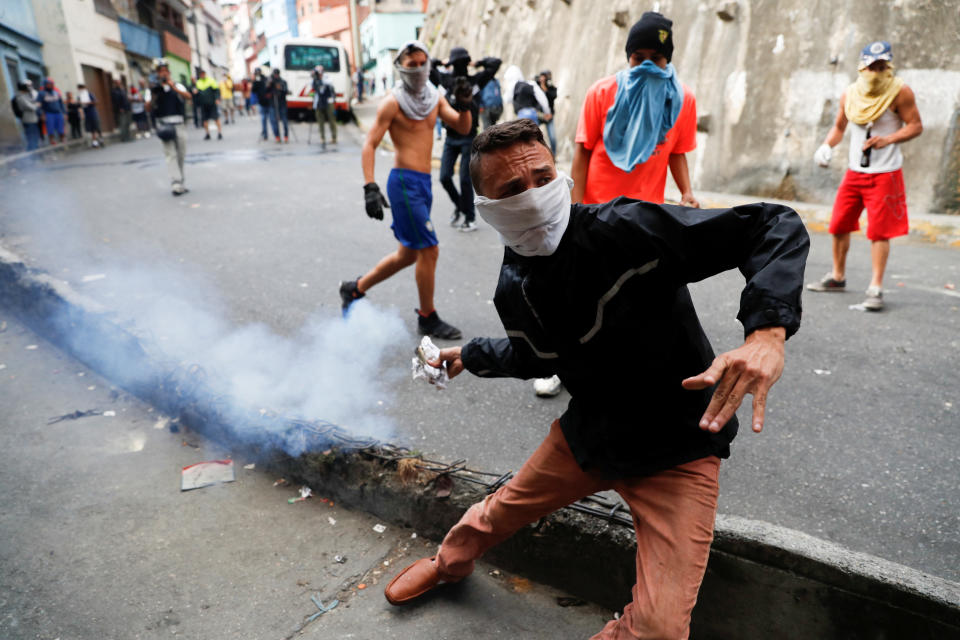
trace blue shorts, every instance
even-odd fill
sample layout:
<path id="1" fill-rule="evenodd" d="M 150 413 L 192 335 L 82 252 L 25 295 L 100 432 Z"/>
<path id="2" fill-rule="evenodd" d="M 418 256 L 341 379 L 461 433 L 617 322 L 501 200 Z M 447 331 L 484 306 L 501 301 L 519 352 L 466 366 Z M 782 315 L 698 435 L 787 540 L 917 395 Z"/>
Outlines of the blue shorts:
<path id="1" fill-rule="evenodd" d="M 61 112 L 51 113 L 46 112 L 44 113 L 46 120 L 46 127 L 48 134 L 53 134 L 64 135 L 64 116 Z"/>
<path id="2" fill-rule="evenodd" d="M 397 239 L 402 245 L 411 249 L 422 249 L 438 245 L 438 240 L 430 216 L 432 201 L 431 174 L 412 170 L 393 168 L 390 173 L 387 183 L 387 193 L 391 207 L 393 222 L 391 226 Z"/>

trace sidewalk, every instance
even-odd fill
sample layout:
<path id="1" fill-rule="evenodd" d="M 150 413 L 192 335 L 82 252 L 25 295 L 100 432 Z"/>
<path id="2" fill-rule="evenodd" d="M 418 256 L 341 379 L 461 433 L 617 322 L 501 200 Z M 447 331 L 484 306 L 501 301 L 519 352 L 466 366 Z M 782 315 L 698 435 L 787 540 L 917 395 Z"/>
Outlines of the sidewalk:
<path id="1" fill-rule="evenodd" d="M 275 486 L 276 476 L 249 460 L 182 428 L 173 433 L 163 416 L 49 345 L 4 312 L 0 312 L 0 406 L 6 407 L 0 447 L 0 585 L 4 604 L 0 619 L 0 637 L 99 640 L 105 638 L 290 638 L 299 636 L 333 638 L 530 638 L 536 640 L 583 639 L 599 630 L 612 613 L 592 605 L 561 607 L 556 600 L 565 594 L 480 563 L 472 578 L 415 607 L 392 608 L 382 596 L 384 584 L 411 561 L 434 552 L 435 544 L 408 529 L 325 500 L 322 487 L 314 487 L 315 497 L 291 504 L 287 501 L 299 495 L 299 485 Z M 180 492 L 180 468 L 203 461 L 233 457 L 236 482 Z M 51 418 L 89 409 L 103 414 L 47 424 Z M 327 606 L 339 599 L 339 606 L 309 622 L 319 610 L 311 595 Z M 385 522 L 382 534 L 373 527 Z"/>
<path id="2" fill-rule="evenodd" d="M 697 190 L 696 194 L 704 208 L 730 207 L 762 200 L 785 205 L 795 209 L 801 216 L 805 222 L 809 231 L 827 233 L 831 211 L 831 205 L 794 201 L 777 200 L 750 195 L 703 191 Z M 920 212 L 911 212 L 909 216 L 910 224 L 910 239 L 956 248 L 960 248 L 960 215 L 949 215 Z M 367 131 L 375 119 L 379 99 L 373 98 L 362 104 L 354 105 L 354 109 L 361 131 Z M 668 180 L 665 197 L 668 202 L 679 202 L 680 195 L 672 181 Z M 442 155 L 443 141 L 435 139 L 432 151 L 434 168 L 439 168 L 439 159 Z M 393 149 L 388 136 L 384 137 L 383 147 L 389 151 Z M 564 160 L 560 158 L 559 163 L 569 174 L 569 167 Z"/>

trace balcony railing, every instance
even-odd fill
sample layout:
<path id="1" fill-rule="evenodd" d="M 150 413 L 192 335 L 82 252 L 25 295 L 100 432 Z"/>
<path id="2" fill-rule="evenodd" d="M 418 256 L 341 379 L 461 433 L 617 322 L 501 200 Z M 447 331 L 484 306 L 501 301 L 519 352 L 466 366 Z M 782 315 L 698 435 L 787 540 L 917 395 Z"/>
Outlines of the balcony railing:
<path id="1" fill-rule="evenodd" d="M 149 58 L 157 58 L 163 55 L 160 33 L 154 30 L 121 17 L 118 21 L 122 42 L 129 52 Z"/>

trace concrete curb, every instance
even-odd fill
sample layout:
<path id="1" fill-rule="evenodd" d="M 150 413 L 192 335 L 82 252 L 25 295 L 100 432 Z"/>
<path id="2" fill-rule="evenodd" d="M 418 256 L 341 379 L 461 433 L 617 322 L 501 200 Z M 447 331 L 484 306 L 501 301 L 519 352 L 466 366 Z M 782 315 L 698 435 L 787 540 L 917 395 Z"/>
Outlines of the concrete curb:
<path id="1" fill-rule="evenodd" d="M 775 638 L 815 639 L 960 637 L 960 585 L 774 525 L 728 516 L 718 516 L 707 574 L 692 618 L 695 638 Z M 91 300 L 76 294 L 67 284 L 27 267 L 17 256 L 0 248 L 0 302 L 36 331 L 106 377 L 114 380 L 115 361 L 83 346 L 107 341 L 150 374 L 127 386 L 129 391 L 218 442 L 256 456 L 276 472 L 304 483 L 341 504 L 371 512 L 395 525 L 409 527 L 430 539 L 439 540 L 465 509 L 485 495 L 477 486 L 458 479 L 449 498 L 438 499 L 429 473 L 405 484 L 390 463 L 362 453 L 307 454 L 293 459 L 275 449 L 250 450 L 237 426 L 222 418 L 213 406 L 192 396 L 173 401 L 169 386 L 177 383 L 144 351 L 137 339 L 112 320 L 109 312 Z M 634 581 L 635 542 L 630 527 L 564 509 L 525 529 L 489 552 L 485 559 L 504 568 L 616 610 L 625 605 Z M 68 326 L 74 339 L 66 339 Z"/>

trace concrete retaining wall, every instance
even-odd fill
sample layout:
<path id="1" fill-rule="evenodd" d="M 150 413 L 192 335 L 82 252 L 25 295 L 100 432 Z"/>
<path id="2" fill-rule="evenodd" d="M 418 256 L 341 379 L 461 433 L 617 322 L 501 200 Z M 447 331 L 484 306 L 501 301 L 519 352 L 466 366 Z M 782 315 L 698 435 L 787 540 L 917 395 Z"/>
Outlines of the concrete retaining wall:
<path id="1" fill-rule="evenodd" d="M 707 573 L 694 614 L 694 638 L 751 639 L 763 637 L 804 640 L 960 638 L 960 585 L 774 525 L 719 515 Z M 168 379 L 135 338 L 112 320 L 108 311 L 75 293 L 65 284 L 26 267 L 18 257 L 0 248 L 0 303 L 52 342 L 109 378 L 115 370 L 114 358 L 138 362 L 147 375 L 127 385 L 132 392 L 178 418 L 180 423 L 237 450 L 242 440 L 235 424 L 225 423 L 214 407 L 191 398 L 171 402 Z M 522 531 L 490 552 L 486 559 L 501 567 L 616 610 L 627 602 L 634 579 L 635 545 L 632 528 L 565 509 Z M 439 540 L 469 505 L 484 497 L 478 486 L 456 479 L 450 497 L 438 498 L 429 474 L 404 484 L 391 464 L 364 454 L 308 454 L 293 459 L 275 450 L 247 451 L 278 473 L 309 485 L 318 493 L 346 506 L 366 510 L 395 525 L 409 527 L 428 539 Z M 83 347 L 87 344 L 104 344 L 104 339 L 116 347 L 110 356 Z M 68 327 L 74 338 L 65 339 Z"/>
<path id="2" fill-rule="evenodd" d="M 503 58 L 504 65 L 517 64 L 529 78 L 543 69 L 551 69 L 559 92 L 557 103 L 558 152 L 562 159 L 571 157 L 575 127 L 586 90 L 593 82 L 626 67 L 625 42 L 630 25 L 653 6 L 674 21 L 674 62 L 681 80 L 694 90 L 703 130 L 698 135 L 698 150 L 688 156 L 695 189 L 818 202 L 831 202 L 846 165 L 847 141 L 836 148 L 830 171 L 815 166 L 811 157 L 833 123 L 842 90 L 855 79 L 859 51 L 871 40 L 884 39 L 892 43 L 898 72 L 915 91 L 925 130 L 921 138 L 903 145 L 909 206 L 915 211 L 958 212 L 960 189 L 955 174 L 945 175 L 953 147 L 944 142 L 957 132 L 950 129 L 960 106 L 960 47 L 956 46 L 960 25 L 960 0 L 841 0 L 830 2 L 740 0 L 736 1 L 665 0 L 647 3 L 618 0 L 431 0 L 422 36 L 436 56 L 446 58 L 452 46 L 466 46 L 475 59 L 491 54 Z"/>

